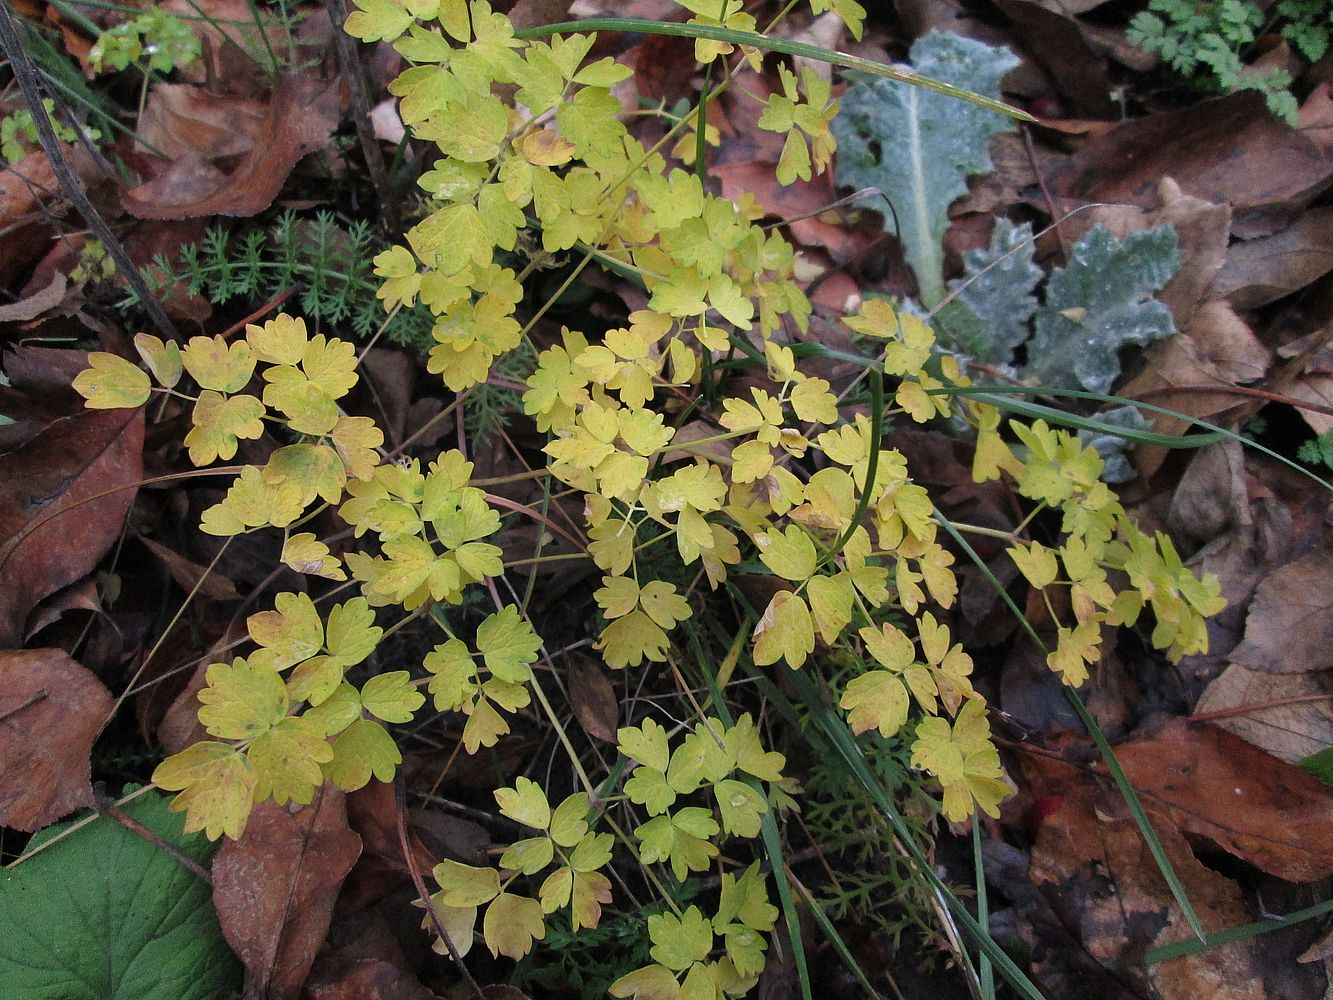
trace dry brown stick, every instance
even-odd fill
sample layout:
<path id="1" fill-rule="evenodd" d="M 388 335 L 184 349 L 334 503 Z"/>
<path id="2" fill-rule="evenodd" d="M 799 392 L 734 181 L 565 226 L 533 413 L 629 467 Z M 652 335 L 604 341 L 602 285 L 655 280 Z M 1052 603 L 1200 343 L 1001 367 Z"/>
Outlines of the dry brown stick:
<path id="1" fill-rule="evenodd" d="M 211 874 L 193 859 L 149 828 L 124 813 L 115 802 L 99 793 L 96 797 L 96 809 L 102 815 L 118 823 L 149 842 L 208 884 L 212 884 Z"/>
<path id="2" fill-rule="evenodd" d="M 430 921 L 456 967 L 478 1000 L 485 1000 L 485 994 L 467 967 L 439 917 L 416 863 L 416 859 L 410 845 L 406 828 L 406 785 L 401 770 L 394 778 L 395 795 L 396 827 L 402 852 L 416 891 L 427 912 Z"/>
<path id="3" fill-rule="evenodd" d="M 395 232 L 399 227 L 399 217 L 396 204 L 391 196 L 389 179 L 382 152 L 370 120 L 370 106 L 367 94 L 367 81 L 352 38 L 341 27 L 348 17 L 343 0 L 324 0 L 324 5 L 332 23 L 337 54 L 349 91 L 355 128 L 365 161 L 378 197 L 383 217 Z"/>
<path id="4" fill-rule="evenodd" d="M 122 244 L 92 204 L 60 151 L 60 146 L 43 105 L 35 69 L 22 45 L 15 20 L 7 3 L 0 1 L 0 45 L 8 59 L 12 71 L 31 113 L 41 147 L 51 164 L 64 194 L 104 245 L 119 271 L 138 297 L 153 324 L 164 339 L 177 339 L 175 327 L 153 294 Z"/>

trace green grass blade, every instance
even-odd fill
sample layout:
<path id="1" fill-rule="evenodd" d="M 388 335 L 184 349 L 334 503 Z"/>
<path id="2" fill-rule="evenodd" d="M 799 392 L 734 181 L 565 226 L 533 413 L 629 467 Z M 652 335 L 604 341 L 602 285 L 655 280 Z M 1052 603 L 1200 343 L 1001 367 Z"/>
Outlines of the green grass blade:
<path id="1" fill-rule="evenodd" d="M 1186 957 L 1239 941 L 1246 940 L 1276 930 L 1288 928 L 1308 920 L 1333 912 L 1333 898 L 1283 916 L 1277 919 L 1263 920 L 1207 935 L 1204 941 L 1188 940 L 1174 942 L 1148 949 L 1144 955 L 1145 966 Z"/>
<path id="2" fill-rule="evenodd" d="M 989 907 L 983 861 L 980 822 L 975 820 L 972 824 L 972 839 L 977 915 L 978 923 L 985 927 L 989 927 Z M 995 1000 L 995 987 L 993 969 L 989 957 L 983 952 L 980 957 L 978 965 L 978 976 L 983 1000 Z"/>
<path id="3" fill-rule="evenodd" d="M 515 37 L 521 39 L 544 37 L 553 34 L 595 31 L 616 31 L 710 40 L 741 45 L 798 57 L 802 57 L 916 86 L 969 102 L 1021 121 L 1036 122 L 1035 118 L 1027 113 L 1001 102 L 910 71 L 845 53 L 800 42 L 717 26 L 668 22 L 631 18 L 592 18 L 584 20 L 542 25 L 516 31 Z"/>
<path id="4" fill-rule="evenodd" d="M 800 918 L 796 909 L 782 849 L 781 838 L 771 809 L 763 815 L 761 823 L 761 838 L 775 881 L 792 948 L 794 961 L 803 1000 L 813 1000 L 813 992 L 800 927 Z M 713 705 L 722 723 L 728 727 L 734 726 L 734 720 L 725 701 L 710 659 L 704 649 L 694 622 L 690 620 L 683 624 L 696 663 L 709 690 Z M 749 778 L 748 782 L 763 796 L 762 786 L 757 779 Z M 748 629 L 748 621 L 740 627 Z"/>
<path id="5" fill-rule="evenodd" d="M 1139 799 L 1099 725 L 1086 708 L 1074 689 L 1064 685 L 1065 692 L 1091 735 L 1133 817 L 1141 835 L 1148 847 L 1161 874 L 1190 927 L 1202 941 L 1206 937 L 1203 927 Z M 984 561 L 949 520 L 936 512 L 936 520 L 979 569 L 1042 653 L 1050 652 L 1046 645 Z"/>

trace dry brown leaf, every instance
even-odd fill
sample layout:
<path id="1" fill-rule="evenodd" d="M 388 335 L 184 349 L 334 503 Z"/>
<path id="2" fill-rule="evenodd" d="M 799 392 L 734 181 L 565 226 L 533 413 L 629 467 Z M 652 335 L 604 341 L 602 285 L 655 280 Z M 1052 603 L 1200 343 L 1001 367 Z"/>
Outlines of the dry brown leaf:
<path id="1" fill-rule="evenodd" d="M 253 147 L 233 170 L 224 173 L 194 148 L 178 157 L 156 178 L 122 195 L 122 203 L 129 213 L 145 219 L 176 219 L 209 215 L 254 216 L 270 206 L 298 161 L 325 143 L 339 121 L 338 81 L 324 81 L 313 76 L 285 73 L 277 77 L 263 121 L 254 134 Z"/>
<path id="2" fill-rule="evenodd" d="M 218 601 L 239 600 L 240 596 L 233 582 L 217 572 L 187 559 L 172 549 L 146 537 L 139 536 L 139 541 L 161 562 L 177 585 L 187 593 L 196 592 L 209 599 Z"/>
<path id="3" fill-rule="evenodd" d="M 361 853 L 361 838 L 348 827 L 343 793 L 326 784 L 317 794 L 313 804 L 293 812 L 270 801 L 256 805 L 241 841 L 226 840 L 212 863 L 214 900 L 224 936 L 246 967 L 246 995 L 279 1000 L 296 1000 L 328 931 L 338 891 Z"/>
<path id="4" fill-rule="evenodd" d="M 1291 226 L 1272 236 L 1238 243 L 1230 250 L 1225 264 L 1213 282 L 1213 295 L 1226 298 L 1237 310 L 1255 309 L 1302 289 L 1333 269 L 1333 207 L 1314 209 L 1304 214 Z"/>
<path id="5" fill-rule="evenodd" d="M 1070 101 L 1078 113 L 1096 118 L 1111 118 L 1117 109 L 1110 96 L 1110 85 L 1105 61 L 1089 47 L 1078 21 L 1068 14 L 1030 0 L 997 0 L 997 5 L 1009 19 L 1025 53 L 1035 59 L 1052 79 L 1060 96 Z"/>
<path id="6" fill-rule="evenodd" d="M 39 600 L 90 572 L 120 535 L 122 522 L 132 503 L 143 472 L 143 413 L 141 409 L 87 410 L 57 420 L 17 448 L 0 456 L 0 539 L 0 580 L 0 646 L 17 646 L 27 613 Z"/>
<path id="7" fill-rule="evenodd" d="M 1158 182 L 1165 177 L 1174 178 L 1184 193 L 1215 203 L 1229 203 L 1239 218 L 1233 220 L 1239 232 L 1257 236 L 1271 227 L 1245 228 L 1243 216 L 1306 204 L 1326 185 L 1333 170 L 1333 151 L 1325 147 L 1313 121 L 1304 129 L 1290 129 L 1268 113 L 1262 96 L 1249 90 L 1243 92 L 1130 121 L 1083 146 L 1064 167 L 1046 179 L 1053 192 L 1068 198 L 1138 205 L 1146 209 L 1154 206 Z"/>
<path id="8" fill-rule="evenodd" d="M 328 961 L 321 959 L 307 984 L 303 996 L 308 1000 L 438 1000 L 438 996 L 391 962 L 371 958 L 347 959 L 334 958 Z"/>
<path id="9" fill-rule="evenodd" d="M 1116 747 L 1120 763 L 1146 805 L 1167 815 L 1181 833 L 1206 840 L 1270 874 L 1294 882 L 1310 882 L 1333 874 L 1333 788 L 1322 783 L 1318 778 L 1271 755 L 1226 730 L 1210 725 L 1173 717 L 1154 732 Z"/>
<path id="10" fill-rule="evenodd" d="M 587 658 L 576 655 L 570 658 L 568 680 L 570 701 L 576 718 L 588 734 L 609 743 L 616 743 L 620 715 L 618 701 L 612 684 L 598 664 Z"/>
<path id="11" fill-rule="evenodd" d="M 1239 664 L 1232 664 L 1205 689 L 1195 707 L 1195 715 L 1205 715 L 1244 708 L 1249 710 L 1209 720 L 1286 762 L 1293 763 L 1333 745 L 1333 676 L 1326 672 L 1279 675 L 1249 669 Z"/>
<path id="12" fill-rule="evenodd" d="M 1148 948 L 1191 938 L 1192 933 L 1137 828 L 1119 800 L 1100 796 L 1083 786 L 1064 794 L 1057 810 L 1043 821 L 1032 853 L 1031 876 L 1066 925 L 1075 928 L 1088 952 L 1101 963 L 1118 966 L 1131 976 L 1144 995 L 1165 1000 L 1265 1000 L 1254 941 L 1239 942 L 1171 962 L 1142 967 L 1143 954 Z M 1250 922 L 1239 886 L 1200 863 L 1166 815 L 1149 814 L 1167 855 L 1205 929 L 1215 932 Z"/>
<path id="13" fill-rule="evenodd" d="M 57 271 L 45 287 L 21 300 L 5 306 L 0 307 L 0 322 L 26 322 L 60 305 L 64 300 L 67 288 L 66 275 Z"/>
<path id="14" fill-rule="evenodd" d="M 160 151 L 171 161 L 191 152 L 209 161 L 250 153 L 257 138 L 262 132 L 270 110 L 266 103 L 256 99 L 218 95 L 190 85 L 159 83 L 151 89 L 136 130 L 145 143 Z"/>
<path id="15" fill-rule="evenodd" d="M 1273 673 L 1296 673 L 1333 668 L 1333 561 L 1333 550 L 1326 546 L 1278 569 L 1259 585 L 1249 610 L 1243 642 L 1230 655 L 1234 661 L 1250 668 Z"/>
<path id="16" fill-rule="evenodd" d="M 58 649 L 0 650 L 0 825 L 28 832 L 38 830 L 78 808 L 93 805 L 90 762 L 91 747 L 111 714 L 115 699 L 93 674 Z"/>

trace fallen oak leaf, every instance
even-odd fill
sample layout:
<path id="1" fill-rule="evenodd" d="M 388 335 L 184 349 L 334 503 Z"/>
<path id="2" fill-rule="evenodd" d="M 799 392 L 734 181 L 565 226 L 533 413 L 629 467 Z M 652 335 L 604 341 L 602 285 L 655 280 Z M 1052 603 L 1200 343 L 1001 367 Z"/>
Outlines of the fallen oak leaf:
<path id="1" fill-rule="evenodd" d="M 1130 782 L 1148 806 L 1164 814 L 1184 835 L 1205 840 L 1274 876 L 1294 882 L 1313 882 L 1333 873 L 1333 788 L 1306 772 L 1267 753 L 1230 732 L 1213 725 L 1173 717 L 1152 733 L 1118 746 L 1115 751 Z"/>
<path id="2" fill-rule="evenodd" d="M 0 590 L 0 646 L 17 646 L 27 614 L 38 601 L 89 573 L 120 534 L 122 522 L 133 501 L 142 473 L 143 409 L 85 410 L 55 421 L 16 449 L 0 456 L 0 539 L 0 576 L 6 583 Z"/>
<path id="3" fill-rule="evenodd" d="M 277 76 L 264 121 L 254 136 L 254 146 L 234 170 L 226 174 L 196 152 L 185 153 L 152 180 L 122 195 L 122 204 L 131 214 L 144 219 L 172 219 L 216 215 L 245 217 L 257 215 L 270 206 L 298 161 L 324 144 L 337 124 L 339 111 L 338 80 L 324 81 L 311 76 L 286 73 Z"/>
<path id="4" fill-rule="evenodd" d="M 115 705 L 111 694 L 95 676 L 59 649 L 0 651 L 0 825 L 32 833 L 81 807 L 94 805 L 90 759 L 91 748 Z"/>

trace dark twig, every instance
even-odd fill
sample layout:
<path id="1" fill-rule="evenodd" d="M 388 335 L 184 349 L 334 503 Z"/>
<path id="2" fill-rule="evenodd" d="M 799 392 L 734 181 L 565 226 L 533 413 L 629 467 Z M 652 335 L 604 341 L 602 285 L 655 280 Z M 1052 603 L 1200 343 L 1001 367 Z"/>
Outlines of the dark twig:
<path id="1" fill-rule="evenodd" d="M 150 829 L 123 812 L 115 802 L 98 793 L 95 807 L 99 813 L 116 822 L 149 842 L 208 884 L 212 884 L 211 874 L 193 859 Z"/>
<path id="2" fill-rule="evenodd" d="M 60 147 L 42 102 L 35 69 L 22 45 L 16 23 L 7 2 L 0 2 L 0 42 L 36 126 L 40 145 L 50 162 L 64 194 L 103 244 L 120 272 L 139 297 L 153 324 L 164 338 L 177 340 L 175 328 L 158 301 L 152 294 L 124 247 L 92 204 L 60 151 Z"/>
<path id="3" fill-rule="evenodd" d="M 406 827 L 406 785 L 400 770 L 394 779 L 396 806 L 396 828 L 403 855 L 416 891 L 427 912 L 429 919 L 453 962 L 475 997 L 479 1000 L 485 1000 L 485 994 L 467 967 L 444 926 L 436 910 L 417 865 L 415 855 L 411 848 Z"/>
<path id="4" fill-rule="evenodd" d="M 396 204 L 391 196 L 389 180 L 381 148 L 375 136 L 370 119 L 370 104 L 367 95 L 367 80 L 352 37 L 341 29 L 348 15 L 343 0 L 324 0 L 324 6 L 332 22 L 337 56 L 349 91 L 355 128 L 372 183 L 376 190 L 383 216 L 393 230 L 399 229 L 399 216 Z"/>

